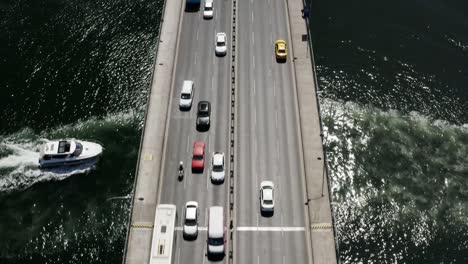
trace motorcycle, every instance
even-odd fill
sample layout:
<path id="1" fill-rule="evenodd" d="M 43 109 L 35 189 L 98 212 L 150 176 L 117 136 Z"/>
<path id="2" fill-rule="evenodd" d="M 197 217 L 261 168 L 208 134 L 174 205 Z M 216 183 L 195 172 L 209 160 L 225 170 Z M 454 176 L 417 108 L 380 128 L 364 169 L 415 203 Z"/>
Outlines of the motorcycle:
<path id="1" fill-rule="evenodd" d="M 184 174 L 185 173 L 181 170 L 180 169 L 178 175 L 178 179 L 179 181 L 183 180 Z"/>

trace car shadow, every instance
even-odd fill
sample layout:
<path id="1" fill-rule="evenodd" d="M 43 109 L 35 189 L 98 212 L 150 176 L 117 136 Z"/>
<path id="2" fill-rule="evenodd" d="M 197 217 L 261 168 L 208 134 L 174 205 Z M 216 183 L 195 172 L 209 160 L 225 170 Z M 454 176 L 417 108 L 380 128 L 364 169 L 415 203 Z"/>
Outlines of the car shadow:
<path id="1" fill-rule="evenodd" d="M 201 169 L 192 168 L 192 173 L 198 173 L 196 174 L 200 173 L 203 173 L 204 169 L 203 168 Z"/>
<path id="2" fill-rule="evenodd" d="M 183 235 L 183 239 L 187 241 L 195 241 L 196 240 L 198 236 L 189 236 Z"/>
<path id="3" fill-rule="evenodd" d="M 179 110 L 185 112 L 187 112 L 191 110 L 191 107 L 185 107 L 179 106 Z"/>
<path id="4" fill-rule="evenodd" d="M 212 179 L 211 178 L 211 183 L 214 185 L 222 185 L 224 182 L 224 180 L 220 181 L 216 181 Z"/>
<path id="5" fill-rule="evenodd" d="M 287 59 L 284 59 L 276 58 L 276 62 L 282 64 L 286 63 Z"/>
<path id="6" fill-rule="evenodd" d="M 262 217 L 273 217 L 274 213 L 274 211 L 266 211 L 260 210 L 260 213 Z"/>
<path id="7" fill-rule="evenodd" d="M 199 132 L 205 132 L 209 130 L 210 126 L 211 125 L 196 125 L 196 130 Z"/>
<path id="8" fill-rule="evenodd" d="M 220 254 L 216 254 L 208 253 L 206 254 L 209 261 L 221 261 L 223 260 L 225 255 L 224 253 Z"/>

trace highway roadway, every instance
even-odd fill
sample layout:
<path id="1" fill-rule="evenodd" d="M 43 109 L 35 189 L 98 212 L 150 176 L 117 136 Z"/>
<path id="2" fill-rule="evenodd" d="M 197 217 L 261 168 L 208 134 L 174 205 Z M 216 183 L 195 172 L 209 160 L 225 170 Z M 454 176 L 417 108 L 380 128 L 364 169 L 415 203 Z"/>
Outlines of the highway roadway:
<path id="1" fill-rule="evenodd" d="M 231 58 L 230 45 L 228 45 L 228 54 L 224 57 L 215 57 L 215 36 L 217 32 L 226 32 L 230 44 L 231 28 L 231 1 L 214 1 L 215 13 L 214 18 L 210 20 L 203 20 L 203 1 L 199 12 L 184 12 L 182 22 L 176 61 L 173 92 L 168 117 L 169 118 L 163 167 L 162 182 L 160 192 L 159 203 L 176 204 L 178 216 L 177 227 L 183 227 L 184 207 L 186 202 L 193 200 L 199 203 L 199 231 L 198 238 L 193 241 L 184 241 L 180 228 L 177 234 L 174 263 L 208 263 L 206 246 L 208 218 L 208 207 L 218 205 L 223 206 L 227 214 L 228 202 L 228 176 L 222 185 L 212 185 L 209 176 L 212 152 L 217 151 L 225 152 L 227 170 L 229 163 L 229 146 L 230 94 Z M 196 129 L 196 114 L 198 102 L 203 100 L 211 101 L 211 125 L 208 131 L 199 133 Z M 194 141 L 204 141 L 206 145 L 205 153 L 205 168 L 203 173 L 191 173 L 191 162 L 193 145 Z M 190 111 L 183 111 L 179 110 L 180 91 L 184 80 L 194 80 L 194 98 L 192 107 Z M 184 161 L 185 175 L 183 181 L 177 181 L 177 168 L 180 160 Z"/>
<path id="2" fill-rule="evenodd" d="M 277 63 L 274 56 L 274 41 L 281 38 L 289 41 L 286 7 L 284 0 L 259 1 L 247 0 L 237 2 L 237 103 L 235 190 L 235 222 L 236 228 L 234 260 L 238 263 L 309 263 L 306 236 L 305 196 L 297 105 L 297 101 L 290 56 L 286 63 Z M 206 257 L 207 219 L 208 207 L 221 204 L 228 213 L 229 147 L 231 40 L 231 23 L 232 1 L 215 1 L 215 17 L 211 20 L 203 20 L 201 7 L 199 12 L 184 12 L 180 35 L 169 115 L 159 202 L 176 204 L 178 213 L 178 227 L 182 226 L 184 204 L 191 200 L 198 201 L 200 210 L 199 223 L 201 230 L 196 241 L 184 241 L 179 229 L 175 250 L 175 263 L 204 263 L 209 261 Z M 259 208 L 259 185 L 262 180 L 272 180 L 276 185 L 275 211 L 272 217 L 261 216 Z M 223 151 L 226 157 L 226 181 L 221 185 L 213 185 L 209 178 L 211 156 L 214 151 Z M 195 128 L 197 102 L 207 100 L 212 103 L 211 126 L 207 132 L 198 132 Z M 203 140 L 206 144 L 205 169 L 203 173 L 192 173 L 190 169 L 193 141 Z M 193 80 L 195 84 L 195 95 L 192 108 L 188 113 L 180 111 L 178 105 L 183 80 Z M 216 57 L 214 53 L 215 33 L 223 31 L 228 35 L 228 54 L 224 57 Z M 185 178 L 180 183 L 177 179 L 177 166 L 180 159 L 185 163 Z M 221 263 L 227 263 L 227 254 Z"/>
<path id="3" fill-rule="evenodd" d="M 291 62 L 292 58 L 289 45 L 287 63 L 277 63 L 274 54 L 274 42 L 278 39 L 284 39 L 290 45 L 286 2 L 282 0 L 254 1 L 238 1 L 238 31 L 238 76 L 237 81 L 238 87 L 237 110 L 239 114 L 236 158 L 238 166 L 236 174 L 236 200 L 235 211 L 237 231 L 234 251 L 236 263 L 311 263 L 308 258 L 308 245 L 306 241 L 306 214 L 304 181 L 298 116 L 297 99 Z M 260 214 L 259 190 L 260 182 L 266 180 L 273 181 L 276 189 L 274 216 L 265 217 Z"/>

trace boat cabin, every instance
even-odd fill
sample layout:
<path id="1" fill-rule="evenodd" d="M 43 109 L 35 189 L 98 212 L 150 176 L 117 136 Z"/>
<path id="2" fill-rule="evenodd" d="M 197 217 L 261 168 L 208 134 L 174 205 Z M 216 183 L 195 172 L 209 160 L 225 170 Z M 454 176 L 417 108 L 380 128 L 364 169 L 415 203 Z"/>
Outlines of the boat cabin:
<path id="1" fill-rule="evenodd" d="M 63 140 L 61 141 L 54 141 L 46 143 L 41 150 L 41 158 L 44 160 L 57 159 L 61 159 L 74 157 L 78 157 L 82 152 L 83 148 L 81 143 L 71 140 L 69 141 Z"/>

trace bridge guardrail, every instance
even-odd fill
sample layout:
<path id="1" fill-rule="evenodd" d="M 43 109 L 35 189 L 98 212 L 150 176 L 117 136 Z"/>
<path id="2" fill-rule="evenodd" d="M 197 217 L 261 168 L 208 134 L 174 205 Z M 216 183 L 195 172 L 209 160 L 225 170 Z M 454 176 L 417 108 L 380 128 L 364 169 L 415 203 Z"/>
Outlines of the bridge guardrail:
<path id="1" fill-rule="evenodd" d="M 317 81 L 316 66 L 315 64 L 312 40 L 310 28 L 310 23 L 309 19 L 310 13 L 310 8 L 312 0 L 303 0 L 303 4 L 304 8 L 302 14 L 306 24 L 309 51 L 311 56 L 310 57 L 314 78 L 314 84 L 316 88 L 316 102 L 318 110 L 319 116 L 320 129 L 320 133 L 323 149 L 323 154 L 324 158 L 323 160 L 324 164 L 323 177 L 327 177 L 327 182 L 328 194 L 330 203 L 331 213 L 333 228 L 333 232 L 335 244 L 335 248 L 336 256 L 337 263 L 340 263 L 339 252 L 339 246 L 337 238 L 336 228 L 335 223 L 335 216 L 332 204 L 332 195 L 330 183 L 330 176 L 327 157 L 326 152 L 326 147 L 324 143 L 323 122 L 322 124 L 321 110 L 319 96 L 319 86 Z"/>

